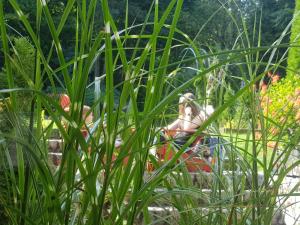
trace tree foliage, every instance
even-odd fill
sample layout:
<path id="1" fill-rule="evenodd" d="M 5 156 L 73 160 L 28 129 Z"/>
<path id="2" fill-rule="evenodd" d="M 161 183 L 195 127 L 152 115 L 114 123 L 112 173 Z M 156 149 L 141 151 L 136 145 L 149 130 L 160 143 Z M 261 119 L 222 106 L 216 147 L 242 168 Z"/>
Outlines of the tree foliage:
<path id="1" fill-rule="evenodd" d="M 300 38 L 299 34 L 300 26 L 300 1 L 298 0 L 296 2 L 296 4 L 294 16 L 294 21 L 292 27 L 290 40 L 290 44 L 292 45 L 296 45 L 295 47 L 291 47 L 289 50 L 288 63 L 288 69 L 287 73 L 291 76 L 294 76 L 295 73 L 300 74 Z"/>
<path id="2" fill-rule="evenodd" d="M 279 0 L 275 2 L 272 0 L 262 0 L 250 1 L 238 0 L 232 1 L 218 0 L 188 0 L 183 3 L 183 7 L 179 21 L 178 28 L 192 37 L 199 48 L 203 48 L 209 51 L 215 51 L 232 49 L 239 35 L 243 30 L 244 23 L 246 24 L 248 33 L 252 40 L 257 42 L 257 32 L 253 33 L 254 26 L 258 29 L 260 17 L 262 21 L 261 26 L 261 39 L 262 45 L 270 45 L 277 39 L 292 17 L 293 1 Z M 109 5 L 112 15 L 116 20 L 116 24 L 119 30 L 135 25 L 144 23 L 145 17 L 153 1 L 128 0 L 128 10 L 126 15 L 126 0 L 110 0 Z M 74 49 L 70 48 L 75 40 L 69 37 L 75 37 L 76 19 L 76 7 L 74 7 L 62 31 L 59 35 L 62 47 L 67 58 L 71 58 L 74 54 Z M 8 1 L 4 1 L 6 22 L 10 25 L 9 35 L 15 36 L 19 36 L 16 30 L 23 36 L 28 35 L 22 26 L 17 16 L 13 11 Z M 37 29 L 36 18 L 36 1 L 19 0 L 18 2 L 28 19 L 35 29 Z M 56 26 L 61 18 L 62 13 L 66 6 L 67 0 L 52 0 L 48 2 L 49 10 Z M 46 21 L 42 15 L 41 26 L 40 24 L 41 45 L 43 49 L 49 51 L 52 44 L 49 40 L 50 33 Z M 103 19 L 99 6 L 97 15 L 95 18 L 95 25 L 94 32 L 102 29 Z M 162 13 L 167 6 L 169 1 L 165 0 L 159 0 L 159 13 Z M 57 57 L 54 53 L 49 62 L 54 66 L 59 64 Z M 159 39 L 157 47 L 164 46 L 164 41 Z M 181 53 L 174 51 L 171 57 L 176 58 Z M 153 14 L 149 18 L 149 23 L 153 22 Z M 128 47 L 135 44 L 127 42 Z M 240 84 L 232 86 L 237 88 Z M 130 21 L 127 25 L 125 21 Z M 0 67 L 4 66 L 0 62 Z M 280 53 L 285 51 L 283 48 Z M 103 68 L 99 69 L 102 73 Z M 233 74 L 237 71 L 231 71 Z"/>

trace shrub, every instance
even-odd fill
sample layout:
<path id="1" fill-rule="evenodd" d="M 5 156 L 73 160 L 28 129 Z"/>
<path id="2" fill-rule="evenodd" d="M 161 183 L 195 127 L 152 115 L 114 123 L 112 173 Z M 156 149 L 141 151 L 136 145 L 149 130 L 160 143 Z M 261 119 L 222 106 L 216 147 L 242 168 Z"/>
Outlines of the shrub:
<path id="1" fill-rule="evenodd" d="M 34 75 L 35 71 L 35 50 L 27 38 L 23 37 L 15 38 L 13 40 L 14 45 L 13 50 L 12 59 L 14 63 L 12 63 L 12 68 L 14 76 L 14 83 L 16 88 L 27 88 L 28 86 L 27 80 L 33 80 Z M 29 111 L 30 104 L 32 96 L 29 93 L 19 92 L 17 95 L 19 111 L 23 111 L 24 112 Z M 0 89 L 7 89 L 8 85 L 6 71 L 3 69 L 0 73 Z"/>
<path id="2" fill-rule="evenodd" d="M 10 103 L 9 102 L 8 98 L 4 98 L 6 99 L 0 99 L 0 133 L 9 133 L 12 128 L 12 126 L 9 119 L 8 118 L 8 108 Z"/>
<path id="3" fill-rule="evenodd" d="M 288 58 L 288 68 L 289 70 L 287 72 L 289 76 L 293 76 L 292 74 L 296 72 L 299 73 L 300 69 L 300 50 L 299 46 L 300 42 L 299 32 L 300 28 L 300 1 L 298 0 L 296 2 L 294 17 L 294 22 L 292 26 L 291 32 L 290 43 L 293 45 L 298 45 L 298 46 L 290 48 Z"/>
<path id="4" fill-rule="evenodd" d="M 278 82 L 273 83 L 263 96 L 262 101 L 262 107 L 264 111 L 265 116 L 272 120 L 273 124 L 272 126 L 275 133 L 277 128 L 285 125 L 286 128 L 292 128 L 296 126 L 299 121 L 299 112 L 300 90 L 300 81 L 298 75 L 288 75 L 287 77 L 282 79 Z"/>

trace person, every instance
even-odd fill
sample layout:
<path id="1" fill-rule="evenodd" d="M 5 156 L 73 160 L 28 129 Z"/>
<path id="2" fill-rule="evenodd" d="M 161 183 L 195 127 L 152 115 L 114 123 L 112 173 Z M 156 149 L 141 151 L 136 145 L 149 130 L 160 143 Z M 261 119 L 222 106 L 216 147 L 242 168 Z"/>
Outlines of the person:
<path id="1" fill-rule="evenodd" d="M 81 131 L 85 139 L 88 135 L 88 131 L 91 126 L 92 126 L 93 122 L 93 114 L 90 107 L 86 105 L 84 105 L 82 109 L 82 119 L 84 120 L 84 124 L 81 129 Z M 69 96 L 65 94 L 62 94 L 59 101 L 61 106 L 65 112 L 69 113 L 70 112 L 71 102 Z M 67 121 L 63 120 L 63 125 L 64 123 L 65 128 L 67 128 Z"/>
<path id="2" fill-rule="evenodd" d="M 180 97 L 179 102 L 179 113 L 178 117 L 175 121 L 168 125 L 163 128 L 166 134 L 173 137 L 175 144 L 181 146 L 185 144 L 190 137 L 203 123 L 214 111 L 211 105 L 203 108 L 194 100 L 196 100 L 195 96 L 191 93 L 186 93 Z"/>

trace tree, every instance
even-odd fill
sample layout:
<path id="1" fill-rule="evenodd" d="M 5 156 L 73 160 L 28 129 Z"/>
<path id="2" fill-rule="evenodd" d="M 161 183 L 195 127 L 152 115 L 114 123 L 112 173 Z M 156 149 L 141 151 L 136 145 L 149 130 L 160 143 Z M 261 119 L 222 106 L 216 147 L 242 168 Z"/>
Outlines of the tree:
<path id="1" fill-rule="evenodd" d="M 283 31 L 287 26 L 291 20 L 293 15 L 293 12 L 295 5 L 293 0 L 260 0 L 258 5 L 262 10 L 262 28 L 261 26 L 262 34 L 262 45 L 264 45 L 268 46 L 274 42 L 274 41 L 280 37 Z M 288 37 L 287 35 L 284 41 L 284 42 L 288 42 L 289 35 Z"/>
<path id="2" fill-rule="evenodd" d="M 294 21 L 292 27 L 290 40 L 290 44 L 293 45 L 298 45 L 298 46 L 290 48 L 288 58 L 288 70 L 287 72 L 289 76 L 293 76 L 295 73 L 299 75 L 300 73 L 300 46 L 299 48 L 300 42 L 299 32 L 300 30 L 300 0 L 296 0 L 296 3 L 294 17 Z"/>

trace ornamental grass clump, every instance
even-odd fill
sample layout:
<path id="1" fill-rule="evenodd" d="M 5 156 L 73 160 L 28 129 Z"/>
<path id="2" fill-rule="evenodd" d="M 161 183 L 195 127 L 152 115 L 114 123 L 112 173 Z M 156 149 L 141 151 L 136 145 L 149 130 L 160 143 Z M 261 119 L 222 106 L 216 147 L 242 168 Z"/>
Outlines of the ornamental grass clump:
<path id="1" fill-rule="evenodd" d="M 54 20 L 48 7 L 48 1 L 36 1 L 36 25 L 32 25 L 16 0 L 8 1 L 26 34 L 27 38 L 35 50 L 34 71 L 25 70 L 20 73 L 27 85 L 19 87 L 14 80 L 13 66 L 18 62 L 11 54 L 14 44 L 8 34 L 9 25 L 5 18 L 2 1 L 0 1 L 0 17 L 1 39 L 5 62 L 6 87 L 0 90 L 0 94 L 10 97 L 9 122 L 12 128 L 11 133 L 0 133 L 0 170 L 5 174 L 1 178 L 0 207 L 9 223 L 21 225 L 30 224 L 159 224 L 163 222 L 167 224 L 270 224 L 273 216 L 278 207 L 277 200 L 279 188 L 286 174 L 294 167 L 299 165 L 298 161 L 286 168 L 285 164 L 299 136 L 294 136 L 292 144 L 286 144 L 280 157 L 273 152 L 271 158 L 267 158 L 268 149 L 265 144 L 269 137 L 266 129 L 262 127 L 261 139 L 255 139 L 255 131 L 259 123 L 264 125 L 265 121 L 258 99 L 259 94 L 252 88 L 272 66 L 277 67 L 281 62 L 266 66 L 259 52 L 276 51 L 281 47 L 279 40 L 275 46 L 263 47 L 250 41 L 245 25 L 236 28 L 239 32 L 232 50 L 202 54 L 189 36 L 178 29 L 177 25 L 184 0 L 170 0 L 163 10 L 157 1 L 153 1 L 143 23 L 130 26 L 127 16 L 124 28 L 118 28 L 107 0 L 74 1 L 70 0 L 65 4 L 59 21 Z M 177 112 L 179 95 L 190 89 L 198 90 L 203 95 L 198 95 L 197 101 L 205 103 L 207 99 L 206 92 L 209 74 L 231 65 L 239 70 L 244 85 L 223 102 L 220 94 L 219 104 L 214 113 L 198 128 L 196 132 L 184 146 L 176 150 L 171 160 L 159 166 L 156 155 L 150 153 L 160 146 L 160 131 L 175 116 L 168 112 Z M 196 174 L 189 173 L 181 156 L 197 136 L 207 132 L 218 141 L 214 157 L 215 161 L 210 174 L 200 171 Z M 231 130 L 227 136 L 221 133 L 216 123 L 224 111 L 239 102 L 247 111 L 246 135 L 242 138 Z M 54 169 L 49 160 L 48 139 L 54 128 L 59 131 L 62 146 L 59 166 Z M 72 57 L 66 55 L 60 36 L 70 16 L 75 14 L 73 42 L 68 43 L 74 51 Z M 87 115 L 95 114 L 86 139 L 80 130 L 86 126 L 83 115 L 89 88 L 94 85 L 98 88 Z M 19 110 L 21 105 L 17 96 L 21 93 L 28 93 L 34 98 L 28 103 L 29 111 L 24 122 Z M 42 22 L 47 24 L 51 42 L 49 49 L 41 45 L 40 27 Z M 70 97 L 69 111 L 65 112 L 55 97 L 60 89 Z M 194 74 L 175 86 L 176 74 L 190 69 Z M 192 48 L 193 55 L 185 58 L 177 57 L 176 52 L 181 52 Z M 219 62 L 204 66 L 203 60 L 220 56 Z M 52 121 L 43 127 L 43 111 Z M 102 29 L 95 29 L 95 19 L 101 20 Z M 103 65 L 103 72 L 93 66 L 100 61 Z M 43 91 L 46 85 L 53 93 L 47 94 Z M 151 162 L 155 171 L 146 170 Z M 280 134 L 275 142 L 280 143 L 283 138 Z M 231 15 L 225 4 L 219 10 L 223 9 Z M 15 156 L 11 150 L 10 143 L 14 144 Z M 264 67 L 264 73 L 257 73 L 260 67 Z M 259 168 L 263 169 L 263 176 L 259 175 Z M 90 82 L 90 76 L 98 78 Z M 64 126 L 61 119 L 69 125 Z M 168 213 L 161 216 L 160 211 Z"/>

